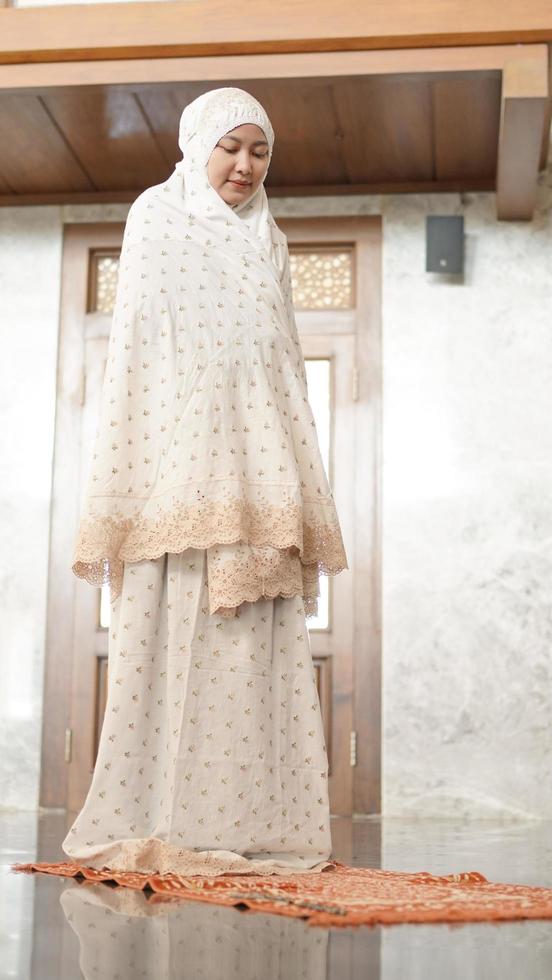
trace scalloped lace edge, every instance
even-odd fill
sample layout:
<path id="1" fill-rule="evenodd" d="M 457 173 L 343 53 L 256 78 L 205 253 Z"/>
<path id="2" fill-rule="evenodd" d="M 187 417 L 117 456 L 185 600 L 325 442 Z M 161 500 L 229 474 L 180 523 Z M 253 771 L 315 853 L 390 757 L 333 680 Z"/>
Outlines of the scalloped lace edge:
<path id="1" fill-rule="evenodd" d="M 279 535 L 275 530 L 274 514 L 277 509 L 271 508 L 272 523 L 267 533 L 262 532 L 255 512 L 254 543 L 247 543 L 240 539 L 240 530 L 234 519 L 227 525 L 213 527 L 212 513 L 202 528 L 193 534 L 179 526 L 171 514 L 138 529 L 132 520 L 117 520 L 112 517 L 87 518 L 81 521 L 72 569 L 77 576 L 98 587 L 109 584 L 112 603 L 121 595 L 124 563 L 158 559 L 165 553 L 181 553 L 189 548 L 204 548 L 208 553 L 210 611 L 228 617 L 234 616 L 240 604 L 266 598 L 302 596 L 305 604 L 305 614 L 308 618 L 318 615 L 319 575 L 335 575 L 348 567 L 339 524 L 318 522 L 303 525 L 302 539 L 298 540 L 296 514 L 282 511 L 279 516 Z"/>

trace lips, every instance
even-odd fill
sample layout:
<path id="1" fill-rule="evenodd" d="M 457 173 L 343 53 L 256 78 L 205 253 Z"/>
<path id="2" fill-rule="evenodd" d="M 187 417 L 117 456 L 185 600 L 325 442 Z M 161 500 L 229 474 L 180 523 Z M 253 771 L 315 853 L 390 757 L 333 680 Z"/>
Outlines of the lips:
<path id="1" fill-rule="evenodd" d="M 250 186 L 250 183 L 237 181 L 233 180 L 228 181 L 232 183 L 237 186 L 244 187 Z"/>

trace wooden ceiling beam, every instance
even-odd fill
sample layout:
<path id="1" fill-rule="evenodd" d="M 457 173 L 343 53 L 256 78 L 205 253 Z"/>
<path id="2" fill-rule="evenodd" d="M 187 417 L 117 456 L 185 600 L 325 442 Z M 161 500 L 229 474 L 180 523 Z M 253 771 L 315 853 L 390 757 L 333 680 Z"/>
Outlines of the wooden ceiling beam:
<path id="1" fill-rule="evenodd" d="M 549 97 L 549 72 L 548 57 L 537 56 L 533 53 L 508 65 L 503 68 L 496 189 L 496 206 L 497 218 L 501 220 L 532 220 L 536 199 L 538 174 L 542 151 L 543 133 L 548 111 Z"/>
<path id="2" fill-rule="evenodd" d="M 0 62 L 23 63 L 201 56 L 320 51 L 356 50 L 547 42 L 552 41 L 552 7 L 549 0 L 522 0 L 506 3 L 502 0 L 419 0 L 414 4 L 409 0 L 372 0 L 368 3 L 336 4 L 334 0 L 281 0 L 277 5 L 270 0 L 250 0 L 239 8 L 222 0 L 174 0 L 170 3 L 143 2 L 121 3 L 77 4 L 0 9 Z"/>
<path id="3" fill-rule="evenodd" d="M 268 54 L 178 58 L 64 62 L 53 64 L 37 63 L 0 65 L 0 90 L 13 92 L 22 91 L 41 93 L 52 88 L 75 88 L 91 86 L 123 86 L 137 92 L 154 85 L 172 85 L 189 82 L 227 82 L 232 79 L 325 78 L 361 75 L 368 76 L 410 74 L 445 74 L 488 71 L 502 71 L 505 65 L 527 58 L 528 49 L 536 57 L 546 58 L 547 48 L 545 44 L 531 45 L 491 45 L 403 50 L 320 52 L 297 54 Z"/>
<path id="4" fill-rule="evenodd" d="M 303 197 L 337 195 L 383 195 L 387 194 L 487 192 L 494 190 L 494 182 L 490 179 L 457 179 L 459 180 L 392 182 L 372 184 L 342 184 L 266 187 L 268 199 L 284 197 Z M 134 190 L 122 191 L 60 192 L 50 193 L 16 194 L 0 193 L 0 206 L 29 205 L 48 205 L 114 203 L 132 203 L 144 188 Z"/>

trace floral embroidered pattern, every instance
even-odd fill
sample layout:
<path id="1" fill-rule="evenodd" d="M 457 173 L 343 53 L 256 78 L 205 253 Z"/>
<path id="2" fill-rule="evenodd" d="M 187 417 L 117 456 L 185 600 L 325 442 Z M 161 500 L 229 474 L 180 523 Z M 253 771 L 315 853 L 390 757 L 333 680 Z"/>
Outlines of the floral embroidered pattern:
<path id="1" fill-rule="evenodd" d="M 249 93 L 234 87 L 224 87 L 217 90 L 212 90 L 194 100 L 183 112 L 180 125 L 179 140 L 180 147 L 185 156 L 199 139 L 201 149 L 197 151 L 199 165 L 205 164 L 213 147 L 221 136 L 237 126 L 246 123 L 256 124 L 263 130 L 269 143 L 269 149 L 271 154 L 274 140 L 274 134 L 271 123 L 263 108 Z"/>
<path id="2" fill-rule="evenodd" d="M 207 550 L 208 583 L 211 614 L 218 612 L 223 615 L 231 615 L 243 601 L 253 602 L 260 598 L 291 597 L 305 595 L 305 586 L 300 558 L 296 549 L 280 549 L 268 546 L 257 548 L 239 543 L 229 546 L 215 546 Z M 316 593 L 307 597 L 316 603 Z"/>

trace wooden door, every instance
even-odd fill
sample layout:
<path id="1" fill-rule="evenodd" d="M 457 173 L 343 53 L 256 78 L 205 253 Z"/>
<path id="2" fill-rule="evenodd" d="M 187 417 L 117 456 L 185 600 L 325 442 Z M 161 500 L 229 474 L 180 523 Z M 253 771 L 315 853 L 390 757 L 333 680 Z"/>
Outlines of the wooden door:
<path id="1" fill-rule="evenodd" d="M 95 763 L 107 696 L 108 629 L 109 623 L 109 592 L 107 588 L 100 589 L 92 588 L 86 582 L 78 581 L 75 593 L 73 675 L 71 709 L 66 748 L 68 771 L 67 807 L 71 812 L 80 809 L 87 793 Z M 108 251 L 104 238 L 101 248 L 89 246 L 87 258 L 88 270 L 87 308 L 81 315 L 83 346 L 83 366 L 80 405 L 81 410 L 80 449 L 77 462 L 81 495 L 85 488 L 87 475 L 90 468 L 100 410 L 102 387 L 108 354 L 108 346 L 111 324 L 111 309 L 102 310 L 102 286 L 107 278 L 109 265 L 114 269 L 113 280 L 117 272 L 120 235 L 116 234 L 116 252 Z"/>
<path id="2" fill-rule="evenodd" d="M 341 523 L 350 568 L 334 578 L 322 578 L 318 618 L 307 620 L 317 677 L 330 766 L 331 813 L 348 816 L 354 812 L 379 812 L 379 653 L 377 517 L 377 416 L 379 373 L 379 221 L 375 219 L 329 219 L 286 219 L 279 222 L 289 239 L 298 327 L 306 362 L 309 393 L 323 455 Z M 54 484 L 54 494 L 41 805 L 65 806 L 72 814 L 82 807 L 94 766 L 106 699 L 109 608 L 107 589 L 94 589 L 71 574 L 70 565 L 84 485 L 91 458 L 107 351 L 122 225 L 70 225 L 65 234 Z M 62 670 L 66 679 L 61 690 L 56 681 Z M 56 723 L 52 728 L 49 713 L 56 711 Z M 60 637 L 60 614 L 65 619 Z"/>
<path id="3" fill-rule="evenodd" d="M 330 765 L 330 798 L 332 815 L 380 813 L 381 697 L 380 665 L 379 448 L 380 437 L 381 367 L 380 339 L 381 221 L 377 217 L 279 219 L 278 223 L 289 239 L 295 314 L 309 378 L 321 359 L 328 363 L 330 432 L 327 471 L 341 524 L 349 568 L 329 581 L 325 623 L 310 630 L 312 656 L 317 668 Z M 324 412 L 316 403 L 321 395 L 309 380 L 309 393 L 322 445 L 325 437 Z"/>
<path id="4" fill-rule="evenodd" d="M 40 800 L 41 806 L 66 807 L 71 813 L 80 809 L 90 784 L 105 701 L 107 630 L 100 620 L 101 592 L 74 577 L 71 565 L 87 471 L 90 465 L 111 321 L 109 309 L 109 278 L 113 284 L 123 231 L 123 224 L 101 224 L 67 225 L 64 235 L 52 501 Z"/>

